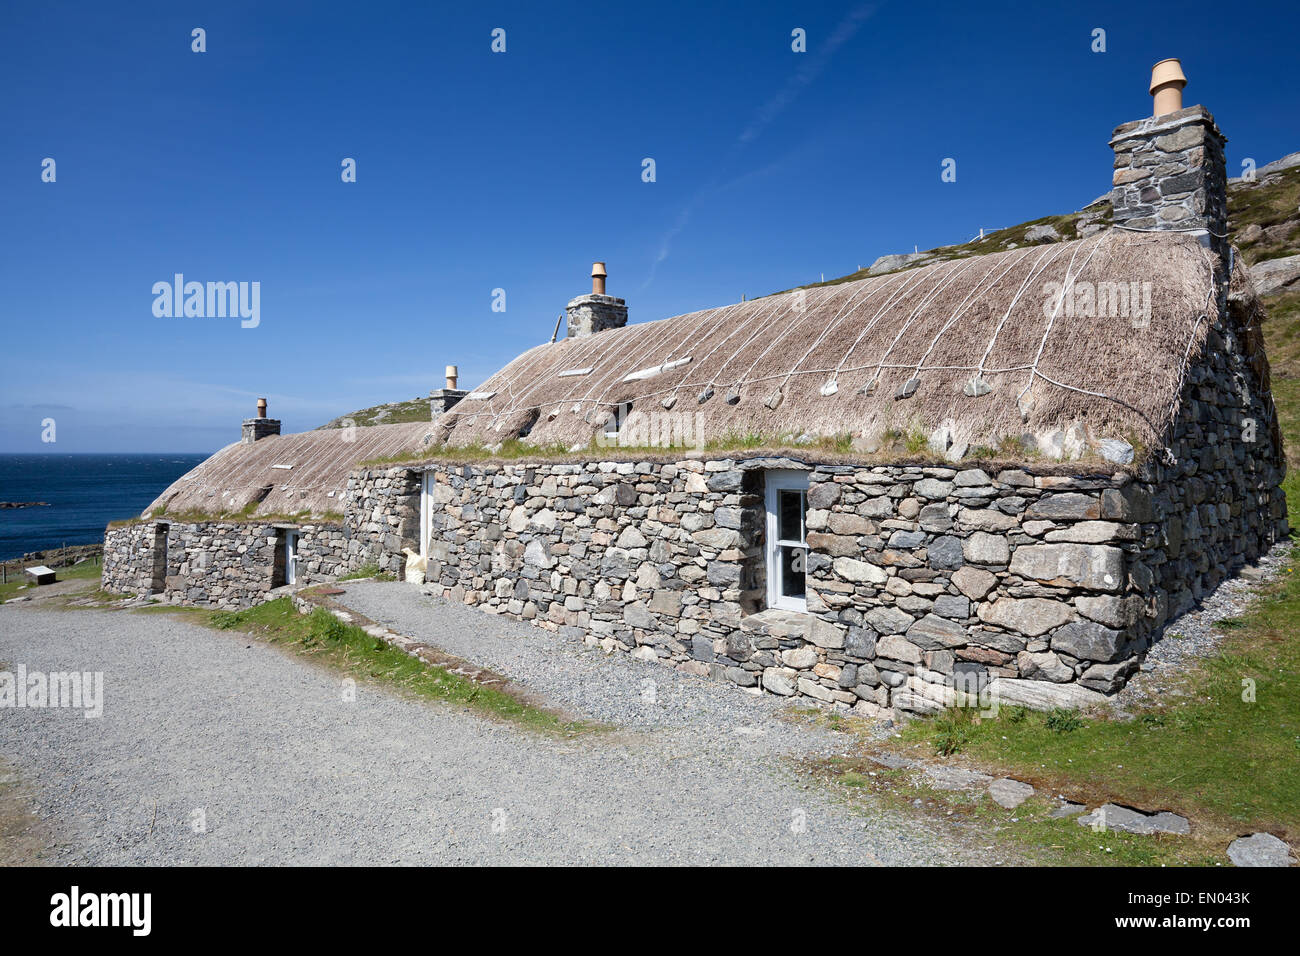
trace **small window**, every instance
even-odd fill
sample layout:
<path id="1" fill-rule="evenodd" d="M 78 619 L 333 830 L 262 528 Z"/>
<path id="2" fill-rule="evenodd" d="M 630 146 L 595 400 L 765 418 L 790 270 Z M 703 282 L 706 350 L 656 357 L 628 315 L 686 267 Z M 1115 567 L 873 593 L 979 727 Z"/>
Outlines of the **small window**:
<path id="1" fill-rule="evenodd" d="M 766 518 L 768 607 L 799 611 L 806 611 L 806 573 L 807 551 L 805 520 L 808 481 L 806 472 L 770 471 L 766 477 Z"/>

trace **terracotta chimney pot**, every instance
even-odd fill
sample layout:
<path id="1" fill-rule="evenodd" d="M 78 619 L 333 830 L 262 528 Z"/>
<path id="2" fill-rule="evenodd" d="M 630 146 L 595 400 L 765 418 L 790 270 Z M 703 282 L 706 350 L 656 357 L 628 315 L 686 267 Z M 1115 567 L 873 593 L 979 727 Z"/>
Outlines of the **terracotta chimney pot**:
<path id="1" fill-rule="evenodd" d="M 1187 80 L 1181 68 L 1180 60 L 1175 57 L 1157 62 L 1152 69 L 1152 75 L 1149 92 L 1154 96 L 1153 116 L 1162 116 L 1182 109 L 1182 89 L 1187 85 Z"/>

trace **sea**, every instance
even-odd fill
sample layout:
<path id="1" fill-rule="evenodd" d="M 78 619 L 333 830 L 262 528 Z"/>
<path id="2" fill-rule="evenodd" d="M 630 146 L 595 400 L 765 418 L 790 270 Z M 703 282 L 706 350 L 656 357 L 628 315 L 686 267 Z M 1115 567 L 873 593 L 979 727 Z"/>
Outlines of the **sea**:
<path id="1" fill-rule="evenodd" d="M 49 502 L 48 506 L 21 508 L 0 508 L 0 560 L 15 558 L 26 553 L 69 545 L 101 542 L 108 521 L 135 517 L 177 478 L 207 458 L 202 454 L 0 454 L 0 501 L 18 502 L 35 501 Z"/>

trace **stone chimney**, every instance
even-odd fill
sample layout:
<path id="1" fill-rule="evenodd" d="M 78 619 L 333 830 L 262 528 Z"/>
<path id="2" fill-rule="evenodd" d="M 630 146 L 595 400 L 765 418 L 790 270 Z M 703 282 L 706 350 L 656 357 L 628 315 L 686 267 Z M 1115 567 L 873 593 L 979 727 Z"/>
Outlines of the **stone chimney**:
<path id="1" fill-rule="evenodd" d="M 626 325 L 628 314 L 625 300 L 604 294 L 607 274 L 604 262 L 594 262 L 592 269 L 592 293 L 575 298 L 566 305 L 568 337 L 579 337 L 591 335 L 610 328 L 619 328 Z"/>
<path id="2" fill-rule="evenodd" d="M 1208 110 L 1201 106 L 1182 107 L 1181 89 L 1187 84 L 1178 60 L 1163 60 L 1154 66 L 1149 91 L 1154 97 L 1153 116 L 1116 127 L 1110 144 L 1115 152 L 1112 200 L 1114 225 L 1148 231 L 1178 231 L 1195 233 L 1227 262 L 1227 179 L 1224 146 L 1226 141 Z"/>
<path id="3" fill-rule="evenodd" d="M 267 399 L 259 398 L 257 402 L 257 413 L 256 417 L 244 420 L 242 424 L 242 433 L 241 442 L 245 444 L 251 444 L 267 436 L 280 434 L 281 426 L 281 421 L 267 417 Z"/>
<path id="4" fill-rule="evenodd" d="M 462 399 L 469 392 L 457 388 L 458 376 L 458 366 L 448 364 L 445 368 L 445 388 L 432 390 L 429 394 L 431 418 L 435 418 L 449 410 Z"/>

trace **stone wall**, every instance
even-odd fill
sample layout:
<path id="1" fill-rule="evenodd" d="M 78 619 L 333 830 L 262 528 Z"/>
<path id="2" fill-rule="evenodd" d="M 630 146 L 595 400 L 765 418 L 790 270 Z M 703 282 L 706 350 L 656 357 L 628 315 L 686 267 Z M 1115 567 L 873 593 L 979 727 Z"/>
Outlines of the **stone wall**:
<path id="1" fill-rule="evenodd" d="M 344 528 L 348 539 L 345 560 L 348 571 L 355 571 L 374 564 L 382 571 L 403 576 L 406 559 L 402 549 L 419 550 L 421 475 L 407 468 L 358 469 L 349 475 L 344 498 Z"/>
<path id="2" fill-rule="evenodd" d="M 810 465 L 773 459 L 433 467 L 431 536 L 426 587 L 440 596 L 533 622 L 566 637 L 785 696 L 802 695 L 869 714 L 886 707 L 926 713 L 953 702 L 960 691 L 994 687 L 1004 700 L 1067 705 L 1092 702 L 1122 686 L 1166 621 L 1286 532 L 1279 469 L 1265 447 L 1210 439 L 1205 423 L 1229 411 L 1200 399 L 1189 405 L 1185 456 L 1177 466 L 1161 465 L 1136 478 L 1126 473 L 1067 476 L 948 467 Z M 807 615 L 763 609 L 763 473 L 769 467 L 802 468 L 809 472 Z M 365 542 L 353 560 L 400 570 L 400 547 L 417 547 L 419 472 L 393 468 L 355 473 L 348 489 L 359 501 L 352 543 Z"/>
<path id="3" fill-rule="evenodd" d="M 135 594 L 156 593 L 172 604 L 204 605 L 230 609 L 247 607 L 268 599 L 274 589 L 284 584 L 284 531 L 291 528 L 298 530 L 298 567 L 296 587 L 333 578 L 344 570 L 348 543 L 344 530 L 336 525 L 282 525 L 241 522 L 162 522 L 136 523 L 106 530 L 101 586 L 109 592 Z M 160 535 L 166 538 L 165 550 Z"/>
<path id="4" fill-rule="evenodd" d="M 760 503 L 746 472 L 731 462 L 691 461 L 665 464 L 608 462 L 535 466 L 495 465 L 434 469 L 432 531 L 426 580 L 452 599 L 505 612 L 576 639 L 586 639 L 674 663 L 703 675 L 739 625 L 742 609 L 758 609 L 751 592 L 762 582 L 745 573 L 760 563 L 756 546 Z M 406 529 L 418 529 L 418 475 L 403 479 L 400 468 L 355 475 L 348 495 L 360 495 L 369 541 L 385 540 L 388 559 L 395 545 L 407 546 Z M 373 511 L 366 506 L 391 501 L 392 512 Z"/>

